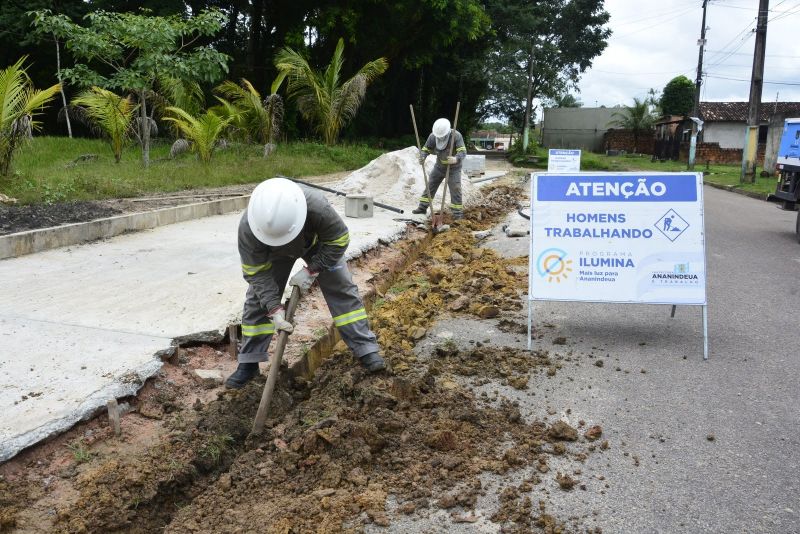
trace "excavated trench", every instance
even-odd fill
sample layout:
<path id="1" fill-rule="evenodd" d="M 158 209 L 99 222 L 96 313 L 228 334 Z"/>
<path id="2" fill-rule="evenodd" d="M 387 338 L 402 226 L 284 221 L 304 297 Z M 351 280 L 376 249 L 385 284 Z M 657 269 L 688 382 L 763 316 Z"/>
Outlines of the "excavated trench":
<path id="1" fill-rule="evenodd" d="M 487 473 L 501 476 L 511 471 L 527 473 L 521 483 L 508 485 L 499 495 L 499 507 L 490 519 L 513 532 L 563 532 L 566 526 L 529 497 L 531 488 L 553 476 L 565 491 L 577 484 L 568 474 L 550 472 L 550 458 L 579 465 L 591 453 L 605 450 L 591 443 L 600 436 L 587 433 L 583 438 L 569 425 L 524 421 L 517 406 L 503 400 L 488 402 L 470 387 L 491 381 L 524 390 L 533 373 L 555 374 L 559 367 L 553 355 L 484 346 L 464 351 L 445 341 L 430 354 L 417 353 L 415 346 L 442 312 L 489 319 L 521 307 L 520 292 L 525 289 L 525 276 L 519 276 L 520 266 L 474 246 L 472 231 L 486 229 L 516 205 L 517 190 L 500 185 L 486 192 L 483 207 L 470 213 L 470 219 L 443 234 L 404 244 L 404 262 L 394 274 L 385 273 L 367 299 L 372 324 L 391 369 L 374 377 L 365 374 L 337 341 L 333 329 L 321 337 L 296 365 L 281 371 L 265 431 L 260 436 L 248 436 L 264 383 L 263 376 L 240 391 L 220 392 L 215 400 L 164 414 L 165 432 L 158 442 L 131 454 L 96 463 L 79 474 L 73 482 L 74 495 L 55 511 L 54 532 L 360 532 L 371 526 L 390 526 L 395 518 L 439 510 L 449 511 L 454 522 L 475 522 L 474 505 L 487 491 L 479 478 Z M 0 531 L 14 529 L 14 511 L 37 496 L 25 483 L 0 480 Z M 521 328 L 506 320 L 503 329 Z"/>

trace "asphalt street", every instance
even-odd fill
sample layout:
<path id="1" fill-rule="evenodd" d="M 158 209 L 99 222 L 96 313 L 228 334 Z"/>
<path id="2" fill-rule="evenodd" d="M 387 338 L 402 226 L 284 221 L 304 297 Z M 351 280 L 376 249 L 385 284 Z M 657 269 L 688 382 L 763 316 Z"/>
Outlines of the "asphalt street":
<path id="1" fill-rule="evenodd" d="M 550 476 L 530 493 L 534 503 L 544 499 L 548 510 L 577 532 L 600 527 L 602 532 L 669 533 L 800 533 L 800 353 L 796 336 L 800 323 L 800 247 L 794 234 L 795 213 L 785 212 L 768 203 L 706 186 L 704 190 L 709 328 L 709 361 L 702 360 L 702 315 L 699 307 L 680 307 L 671 319 L 669 306 L 536 302 L 535 347 L 549 351 L 563 366 L 555 376 L 533 375 L 528 390 L 520 391 L 493 382 L 479 388 L 518 401 L 524 418 L 601 425 L 611 448 L 591 454 L 576 476 L 587 490 L 562 491 Z M 501 333 L 496 322 L 442 318 L 419 349 L 423 354 L 447 338 L 466 348 L 488 338 L 493 346 L 526 347 L 526 336 Z M 498 528 L 484 519 L 497 507 L 497 493 L 506 485 L 520 482 L 527 473 L 518 473 L 504 479 L 484 479 L 487 495 L 478 501 L 478 524 L 453 525 L 445 513 L 393 525 L 395 532 L 493 532 Z M 486 244 L 509 256 L 527 256 L 528 238 L 507 238 L 498 228 Z M 515 322 L 526 323 L 525 309 L 514 317 Z M 558 337 L 566 338 L 566 344 L 552 344 Z M 574 470 L 574 462 L 561 467 Z"/>

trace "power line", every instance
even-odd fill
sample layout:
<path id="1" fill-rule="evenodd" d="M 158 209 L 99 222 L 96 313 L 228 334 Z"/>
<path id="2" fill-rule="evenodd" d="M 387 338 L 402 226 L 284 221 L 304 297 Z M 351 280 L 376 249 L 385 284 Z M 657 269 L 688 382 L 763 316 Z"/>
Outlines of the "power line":
<path id="1" fill-rule="evenodd" d="M 710 78 L 717 79 L 727 80 L 732 81 L 748 82 L 752 81 L 749 79 L 735 78 L 731 77 L 721 76 L 715 74 L 707 73 L 706 76 Z M 767 81 L 765 80 L 761 83 L 768 84 L 779 85 L 800 86 L 800 82 L 789 82 Z"/>

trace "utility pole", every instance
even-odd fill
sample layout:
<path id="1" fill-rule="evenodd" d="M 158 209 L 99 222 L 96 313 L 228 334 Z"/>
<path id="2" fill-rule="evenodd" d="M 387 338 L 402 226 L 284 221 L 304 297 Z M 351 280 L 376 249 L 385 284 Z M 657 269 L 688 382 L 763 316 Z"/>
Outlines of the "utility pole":
<path id="1" fill-rule="evenodd" d="M 703 12 L 700 38 L 698 41 L 699 51 L 694 102 L 692 117 L 699 117 L 699 112 L 700 96 L 702 81 L 702 75 L 704 48 L 706 43 L 705 34 L 706 36 L 706 24 L 707 0 L 703 0 Z M 692 129 L 690 146 L 688 164 L 688 170 L 694 170 L 696 150 L 696 144 L 698 132 L 698 124 L 692 120 Z"/>
<path id="2" fill-rule="evenodd" d="M 758 19 L 756 31 L 756 40 L 754 50 L 754 57 L 751 81 L 748 119 L 742 163 L 741 182 L 755 183 L 756 179 L 757 147 L 759 124 L 759 108 L 762 94 L 767 30 L 767 20 L 769 5 L 769 0 L 760 0 L 759 4 Z"/>

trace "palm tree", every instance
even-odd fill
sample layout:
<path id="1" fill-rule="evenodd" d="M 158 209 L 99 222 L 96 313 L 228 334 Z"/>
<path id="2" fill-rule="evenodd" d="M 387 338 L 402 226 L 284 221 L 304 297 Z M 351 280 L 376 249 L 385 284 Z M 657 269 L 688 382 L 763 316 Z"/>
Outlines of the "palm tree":
<path id="1" fill-rule="evenodd" d="M 83 119 L 108 137 L 116 163 L 120 162 L 125 141 L 131 136 L 131 124 L 138 106 L 134 102 L 130 95 L 124 98 L 108 90 L 94 86 L 73 99 L 72 103 L 77 107 L 78 117 Z"/>
<path id="2" fill-rule="evenodd" d="M 305 119 L 312 123 L 327 145 L 332 145 L 338 137 L 340 131 L 356 114 L 364 98 L 367 85 L 388 69 L 388 61 L 383 57 L 365 64 L 353 77 L 342 83 L 340 79 L 343 62 L 344 41 L 340 38 L 330 63 L 323 73 L 313 70 L 306 59 L 299 53 L 287 47 L 278 52 L 275 62 L 279 74 L 271 88 L 274 94 L 283 81 L 288 78 L 287 95 L 296 99 L 299 110 Z"/>
<path id="3" fill-rule="evenodd" d="M 230 117 L 221 117 L 212 111 L 207 111 L 201 115 L 195 117 L 179 107 L 167 107 L 166 111 L 174 115 L 170 117 L 164 119 L 173 122 L 185 137 L 192 143 L 193 149 L 197 151 L 200 160 L 204 163 L 208 163 L 212 156 L 215 146 L 220 135 L 234 118 Z"/>
<path id="4" fill-rule="evenodd" d="M 611 115 L 616 118 L 608 123 L 609 125 L 618 127 L 632 131 L 634 139 L 634 154 L 638 149 L 638 138 L 640 133 L 651 130 L 655 119 L 652 112 L 650 104 L 645 100 L 641 100 L 634 97 L 634 102 L 633 106 L 624 106 L 624 113 L 616 112 Z"/>
<path id="5" fill-rule="evenodd" d="M 278 136 L 283 118 L 283 103 L 281 97 L 274 93 L 262 99 L 260 94 L 247 79 L 241 79 L 241 86 L 231 81 L 225 81 L 214 90 L 227 99 L 239 112 L 235 122 L 240 129 L 245 132 L 249 139 L 262 144 L 273 143 Z"/>
<path id="6" fill-rule="evenodd" d="M 34 118 L 39 114 L 46 103 L 53 99 L 60 89 L 59 83 L 46 89 L 40 90 L 35 90 L 23 64 L 27 57 L 23 56 L 16 63 L 0 71 L 0 175 L 7 176 L 9 172 L 14 153 L 21 143 L 30 135 L 30 130 L 38 128 L 38 123 Z"/>

